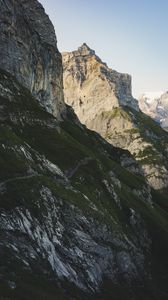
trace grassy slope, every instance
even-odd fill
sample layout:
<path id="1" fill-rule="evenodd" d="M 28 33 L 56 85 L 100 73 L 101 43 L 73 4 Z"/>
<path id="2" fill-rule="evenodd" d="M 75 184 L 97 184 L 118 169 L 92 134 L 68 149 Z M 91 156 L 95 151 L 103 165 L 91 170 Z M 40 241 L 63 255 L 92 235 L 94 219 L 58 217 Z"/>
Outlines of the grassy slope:
<path id="1" fill-rule="evenodd" d="M 10 77 L 2 72 L 0 74 L 0 81 L 5 83 L 6 87 L 13 91 L 14 98 L 9 102 L 10 97 L 0 96 L 0 103 L 3 108 L 1 112 L 0 139 L 0 180 L 3 181 L 13 178 L 15 180 L 7 182 L 7 193 L 1 195 L 0 202 L 0 208 L 10 209 L 16 206 L 26 206 L 36 214 L 40 213 L 37 201 L 40 187 L 45 184 L 57 195 L 73 204 L 82 210 L 84 214 L 89 215 L 101 221 L 114 225 L 112 220 L 118 221 L 118 227 L 124 232 L 125 222 L 128 222 L 130 216 L 127 213 L 130 207 L 138 211 L 143 217 L 153 237 L 153 266 L 155 266 L 154 277 L 158 282 L 157 271 L 162 262 L 161 258 L 165 261 L 165 255 L 168 248 L 168 215 L 163 209 L 166 199 L 158 194 L 153 195 L 156 203 L 153 208 L 132 194 L 131 189 L 139 189 L 144 182 L 143 177 L 137 177 L 120 167 L 118 156 L 121 150 L 110 147 L 106 144 L 103 144 L 98 136 L 87 129 L 79 127 L 72 122 L 70 118 L 62 123 L 60 128 L 57 126 L 56 121 L 52 116 L 45 112 L 31 96 L 27 90 L 23 88 Z M 39 170 L 36 151 L 60 167 L 64 172 L 68 172 L 76 166 L 78 162 L 89 157 L 89 162 L 79 168 L 71 179 L 73 186 L 82 192 L 77 194 L 72 191 L 65 189 L 63 185 L 57 185 L 51 175 Z M 113 170 L 122 183 L 122 189 L 120 192 L 120 197 L 124 209 L 121 211 L 111 199 L 102 182 L 102 179 L 108 179 L 108 172 Z M 30 279 L 30 287 L 29 280 L 24 280 L 19 291 L 25 291 L 29 290 L 29 298 L 41 298 L 40 294 L 45 294 L 42 287 L 37 285 L 33 286 Z M 20 146 L 26 147 L 27 144 L 31 146 L 30 152 L 33 158 L 31 167 L 39 173 L 41 175 L 26 179 L 16 178 L 26 176 L 31 162 L 18 150 Z M 98 211 L 96 212 L 90 208 L 90 202 L 97 206 Z M 111 296 L 115 288 L 111 289 L 111 294 L 105 287 L 107 298 Z M 53 299 L 54 291 L 51 294 L 47 292 L 47 299 Z M 85 193 L 89 199 L 88 203 L 81 193 Z M 159 277 L 164 276 L 166 271 L 162 268 L 163 274 L 159 273 Z M 122 299 L 120 295 L 121 291 L 118 291 L 119 297 L 113 299 Z M 100 192 L 102 196 L 97 196 L 96 189 Z M 19 299 L 20 292 L 18 291 L 17 299 Z M 62 299 L 60 294 L 57 299 Z M 128 288 L 126 290 L 128 294 Z"/>
<path id="2" fill-rule="evenodd" d="M 168 134 L 153 120 L 142 112 L 138 112 L 130 108 L 125 107 L 125 108 L 120 107 L 114 109 L 111 111 L 102 113 L 102 117 L 105 119 L 112 120 L 118 117 L 122 118 L 128 122 L 132 123 L 135 127 L 129 130 L 125 130 L 122 135 L 131 135 L 133 140 L 140 136 L 144 141 L 153 145 L 145 148 L 144 151 L 140 151 L 137 156 L 137 158 L 140 158 L 143 164 L 149 163 L 165 164 L 165 158 L 158 155 L 157 151 L 163 154 L 166 158 L 167 156 Z M 107 132 L 107 137 L 113 136 L 113 133 Z"/>

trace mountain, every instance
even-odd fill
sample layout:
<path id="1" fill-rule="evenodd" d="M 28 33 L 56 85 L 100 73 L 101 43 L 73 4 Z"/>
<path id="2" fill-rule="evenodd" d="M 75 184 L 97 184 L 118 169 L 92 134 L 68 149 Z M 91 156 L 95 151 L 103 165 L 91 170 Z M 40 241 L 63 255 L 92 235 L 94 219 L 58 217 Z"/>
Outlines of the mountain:
<path id="1" fill-rule="evenodd" d="M 158 123 L 159 123 L 164 130 L 168 131 L 168 92 L 158 92 L 154 93 L 146 93 L 142 94 L 139 98 L 139 104 L 140 108 L 144 113 L 148 115 L 152 118 Z"/>
<path id="2" fill-rule="evenodd" d="M 167 299 L 168 295 L 167 283 L 168 215 L 167 199 L 161 194 L 149 187 L 144 177 L 140 173 L 138 165 L 129 152 L 112 146 L 98 134 L 81 125 L 71 107 L 65 105 L 63 97 L 61 57 L 55 44 L 50 48 L 49 36 L 45 41 L 43 34 L 49 33 L 52 28 L 50 21 L 38 1 L 4 0 L 0 2 L 0 45 L 4 45 L 0 49 L 0 197 L 0 299 L 11 300 L 55 299 L 62 300 L 110 300 L 125 299 L 140 300 Z M 16 59 L 16 55 L 24 50 L 23 43 L 30 58 L 33 51 L 39 60 L 38 66 L 42 71 L 41 75 L 37 72 L 34 76 L 42 87 L 42 93 L 39 93 L 39 84 L 29 86 L 29 79 L 37 68 L 36 61 L 30 66 L 26 64 L 26 58 Z M 19 31 L 25 32 L 17 43 Z M 28 75 L 23 76 L 24 65 Z M 49 63 L 45 64 L 44 52 Z M 35 51 L 38 47 L 42 48 L 40 53 Z M 4 47 L 9 51 L 10 55 L 4 52 Z M 10 25 L 3 21 L 9 18 Z M 53 90 L 50 85 L 53 77 Z M 51 31 L 52 39 L 56 39 Z M 27 40 L 27 32 L 31 33 Z M 11 41 L 13 46 L 9 47 Z"/>
<path id="3" fill-rule="evenodd" d="M 5 0 L 0 2 L 1 14 L 1 27 L 0 31 L 1 35 L 0 42 L 0 52 L 1 58 L 0 67 L 16 77 L 22 84 L 28 88 L 31 92 L 47 109 L 47 111 L 53 113 L 56 117 L 60 118 L 65 109 L 62 87 L 62 65 L 61 56 L 57 48 L 57 42 L 53 25 L 46 14 L 44 14 L 44 10 L 42 6 L 38 1 L 31 0 L 9 1 Z"/>
<path id="4" fill-rule="evenodd" d="M 146 177 L 149 185 L 155 189 L 164 189 L 168 187 L 168 134 L 161 129 L 154 121 L 139 110 L 138 103 L 132 96 L 131 87 L 131 76 L 119 73 L 111 69 L 96 56 L 94 51 L 89 48 L 85 43 L 78 50 L 68 53 L 63 53 L 64 83 L 64 89 L 65 101 L 73 107 L 75 112 L 82 123 L 86 125 L 88 128 L 97 132 L 104 138 L 114 146 L 129 150 L 140 165 L 142 172 Z"/>
<path id="5" fill-rule="evenodd" d="M 131 90 L 131 76 L 127 74 L 122 74 L 108 68 L 106 64 L 102 62 L 98 56 L 84 43 L 77 51 L 69 52 L 71 53 L 66 52 L 62 54 L 64 71 L 64 89 L 65 99 L 67 103 L 73 106 L 80 120 L 88 126 L 90 121 L 92 121 L 92 115 L 101 114 L 105 110 L 109 110 L 122 106 L 128 106 L 137 110 L 139 110 L 138 101 L 132 97 Z M 95 106 L 95 98 L 96 99 L 96 105 Z"/>

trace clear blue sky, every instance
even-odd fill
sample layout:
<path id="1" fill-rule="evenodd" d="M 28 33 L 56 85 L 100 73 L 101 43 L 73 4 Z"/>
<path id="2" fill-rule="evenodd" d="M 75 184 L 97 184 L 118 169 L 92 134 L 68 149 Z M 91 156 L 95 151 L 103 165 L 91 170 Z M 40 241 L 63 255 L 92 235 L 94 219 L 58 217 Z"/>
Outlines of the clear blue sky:
<path id="1" fill-rule="evenodd" d="M 121 72 L 132 74 L 132 79 L 133 93 L 136 98 L 140 94 L 146 91 L 153 91 L 168 90 L 168 0 L 75 0 L 40 0 L 51 19 L 54 24 L 58 41 L 58 47 L 60 51 L 71 51 L 76 49 L 85 41 L 90 48 L 94 49 L 99 57 L 108 64 L 108 66 Z"/>

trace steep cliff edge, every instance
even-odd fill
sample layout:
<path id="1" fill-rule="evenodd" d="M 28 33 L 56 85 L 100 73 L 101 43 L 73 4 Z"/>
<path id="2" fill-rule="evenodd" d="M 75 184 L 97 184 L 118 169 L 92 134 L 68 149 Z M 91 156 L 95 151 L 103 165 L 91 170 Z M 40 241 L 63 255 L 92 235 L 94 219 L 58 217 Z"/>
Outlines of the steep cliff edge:
<path id="1" fill-rule="evenodd" d="M 137 102 L 132 96 L 131 91 L 131 79 L 129 75 L 125 74 L 121 74 L 108 68 L 95 54 L 96 53 L 84 44 L 78 50 L 70 53 L 63 53 L 64 81 L 64 85 L 65 101 L 73 107 L 81 122 L 91 129 L 98 132 L 104 138 L 113 145 L 129 150 L 134 157 L 139 163 L 150 185 L 156 189 L 168 188 L 168 135 L 153 121 L 139 110 Z"/>
<path id="2" fill-rule="evenodd" d="M 46 107 L 42 107 L 37 99 L 19 78 L 19 74 L 14 76 L 8 72 L 4 71 L 5 65 L 0 71 L 0 258 L 0 300 L 51 300 L 55 299 L 64 300 L 119 300 L 151 300 L 155 299 L 166 300 L 168 296 L 167 281 L 168 221 L 168 208 L 164 197 L 150 188 L 142 175 L 130 173 L 127 169 L 137 167 L 128 151 L 113 147 L 98 135 L 76 121 L 76 117 L 71 109 L 67 108 L 66 118 L 58 123 L 58 115 L 54 116 L 46 111 Z M 39 5 L 37 1 L 1 1 L 0 3 L 26 5 L 21 7 L 15 6 L 19 11 L 25 7 L 26 11 Z M 62 77 L 62 67 L 56 76 L 56 81 Z M 64 92 L 60 89 L 60 93 L 59 97 Z M 20 18 L 24 21 L 24 14 Z"/>
<path id="3" fill-rule="evenodd" d="M 65 108 L 62 86 L 62 63 L 61 56 L 57 48 L 57 43 L 53 25 L 44 11 L 43 7 L 38 1 L 32 0 L 28 1 L 24 0 L 1 0 L 0 5 L 0 67 L 13 75 L 26 87 L 31 91 L 34 96 L 38 98 L 41 104 L 50 112 L 60 119 L 62 113 L 64 112 Z"/>
<path id="4" fill-rule="evenodd" d="M 106 64 L 101 61 L 99 57 L 95 53 L 95 51 L 90 49 L 85 43 L 77 50 L 69 53 L 68 52 L 62 53 L 64 73 L 64 93 L 66 102 L 73 107 L 81 122 L 87 125 L 88 127 L 94 116 L 101 114 L 105 110 L 107 111 L 120 106 L 129 106 L 139 111 L 138 102 L 132 97 L 131 88 L 131 76 L 127 74 L 123 74 L 108 68 Z"/>

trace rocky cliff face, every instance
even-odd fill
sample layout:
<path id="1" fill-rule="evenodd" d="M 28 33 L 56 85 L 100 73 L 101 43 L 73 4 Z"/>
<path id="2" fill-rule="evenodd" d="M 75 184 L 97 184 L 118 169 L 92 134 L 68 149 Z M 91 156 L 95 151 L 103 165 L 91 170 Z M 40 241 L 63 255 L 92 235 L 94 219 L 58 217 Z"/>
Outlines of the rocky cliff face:
<path id="1" fill-rule="evenodd" d="M 156 189 L 162 189 L 168 187 L 168 135 L 157 126 L 157 124 L 138 110 L 138 105 L 136 100 L 132 97 L 131 90 L 131 79 L 129 75 L 118 73 L 110 69 L 96 56 L 94 51 L 89 49 L 85 44 L 77 50 L 71 53 L 63 53 L 64 79 L 64 83 L 65 101 L 72 105 L 81 122 L 89 128 L 98 132 L 104 138 L 113 145 L 129 150 L 141 166 L 143 173 L 152 187 Z"/>
<path id="2" fill-rule="evenodd" d="M 23 88 L 12 76 L 1 70 L 0 75 L 0 102 L 1 106 L 0 121 L 0 231 L 1 235 L 0 244 L 0 256 L 1 296 L 11 299 L 54 299 L 56 293 L 62 300 L 77 299 L 89 299 L 94 300 L 98 297 L 102 300 L 109 299 L 115 293 L 117 299 L 139 299 L 153 300 L 152 295 L 156 293 L 160 299 L 167 299 L 154 283 L 157 277 L 159 267 L 159 281 L 165 280 L 165 256 L 163 248 L 167 254 L 167 214 L 164 210 L 164 200 L 154 195 L 142 176 L 133 175 L 125 169 L 125 162 L 129 162 L 129 156 L 126 151 L 112 147 L 99 136 L 83 127 L 74 123 L 74 116 L 69 112 L 65 121 L 58 126 L 55 118 L 42 109 L 27 89 Z M 156 199 L 162 202 L 155 204 Z M 136 289 L 140 290 L 136 296 Z M 155 259 L 155 250 L 158 255 Z"/>
<path id="3" fill-rule="evenodd" d="M 98 135 L 76 121 L 76 117 L 69 107 L 66 116 L 58 125 L 58 118 L 47 112 L 31 92 L 19 78 L 0 68 L 0 258 L 0 300 L 39 300 L 44 299 L 51 300 L 55 299 L 64 300 L 107 300 L 116 299 L 149 300 L 158 299 L 166 300 L 168 295 L 167 284 L 168 219 L 167 214 L 168 208 L 164 196 L 151 189 L 142 175 L 133 174 L 127 169 L 138 168 L 128 151 L 113 147 Z M 39 4 L 35 1 L 28 1 L 23 7 L 30 9 Z M 16 6 L 15 15 L 21 8 Z M 15 3 L 22 5 L 22 0 Z M 58 79 L 62 76 L 60 72 Z"/>
<path id="4" fill-rule="evenodd" d="M 150 270 L 146 265 L 146 257 L 150 253 L 151 238 L 143 219 L 136 210 L 133 203 L 128 204 L 128 213 L 124 213 L 124 191 L 139 201 L 150 210 L 152 209 L 152 200 L 151 191 L 143 179 L 132 175 L 121 166 L 125 152 L 111 147 L 99 137 L 67 119 L 58 126 L 56 120 L 41 108 L 36 101 L 26 89 L 22 88 L 14 78 L 1 71 L 0 76 L 0 99 L 1 103 L 0 150 L 1 163 L 0 181 L 0 230 L 1 234 L 0 249 L 1 262 L 0 267 L 4 294 L 19 299 L 23 297 L 24 285 L 28 284 L 28 300 L 33 289 L 37 289 L 30 280 L 31 276 L 36 284 L 37 276 L 42 282 L 53 281 L 52 287 L 71 292 L 73 285 L 77 291 L 73 298 L 78 294 L 84 295 L 80 299 L 86 294 L 93 294 L 101 291 L 101 286 L 105 278 L 118 285 L 123 281 L 125 284 L 150 280 Z M 121 224 L 126 216 L 127 221 Z M 138 231 L 142 238 L 138 239 Z M 24 272 L 25 280 L 21 278 Z M 131 232 L 125 227 L 126 223 Z M 38 293 L 37 299 L 41 299 Z"/>
<path id="5" fill-rule="evenodd" d="M 27 1 L 25 0 L 2 0 L 0 3 L 0 19 L 1 23 L 0 30 L 0 68 L 8 71 L 13 75 L 25 86 L 29 89 L 32 93 L 48 111 L 52 113 L 59 119 L 65 108 L 62 87 L 62 67 L 61 56 L 57 48 L 54 28 L 48 17 L 45 13 L 43 8 L 39 2 L 34 0 Z"/>
<path id="6" fill-rule="evenodd" d="M 145 93 L 139 97 L 139 104 L 140 108 L 144 113 L 148 115 L 161 125 L 161 127 L 167 131 L 168 131 L 168 92 L 161 92 L 157 93 Z"/>
<path id="7" fill-rule="evenodd" d="M 100 114 L 105 110 L 110 110 L 121 105 L 133 107 L 134 109 L 138 110 L 137 100 L 132 97 L 131 90 L 131 77 L 127 74 L 122 74 L 108 68 L 106 64 L 101 61 L 96 55 L 94 51 L 89 48 L 85 43 L 77 50 L 70 53 L 63 53 L 64 81 L 64 87 L 65 101 L 73 107 L 81 122 L 86 124 L 88 126 L 93 117 Z"/>

